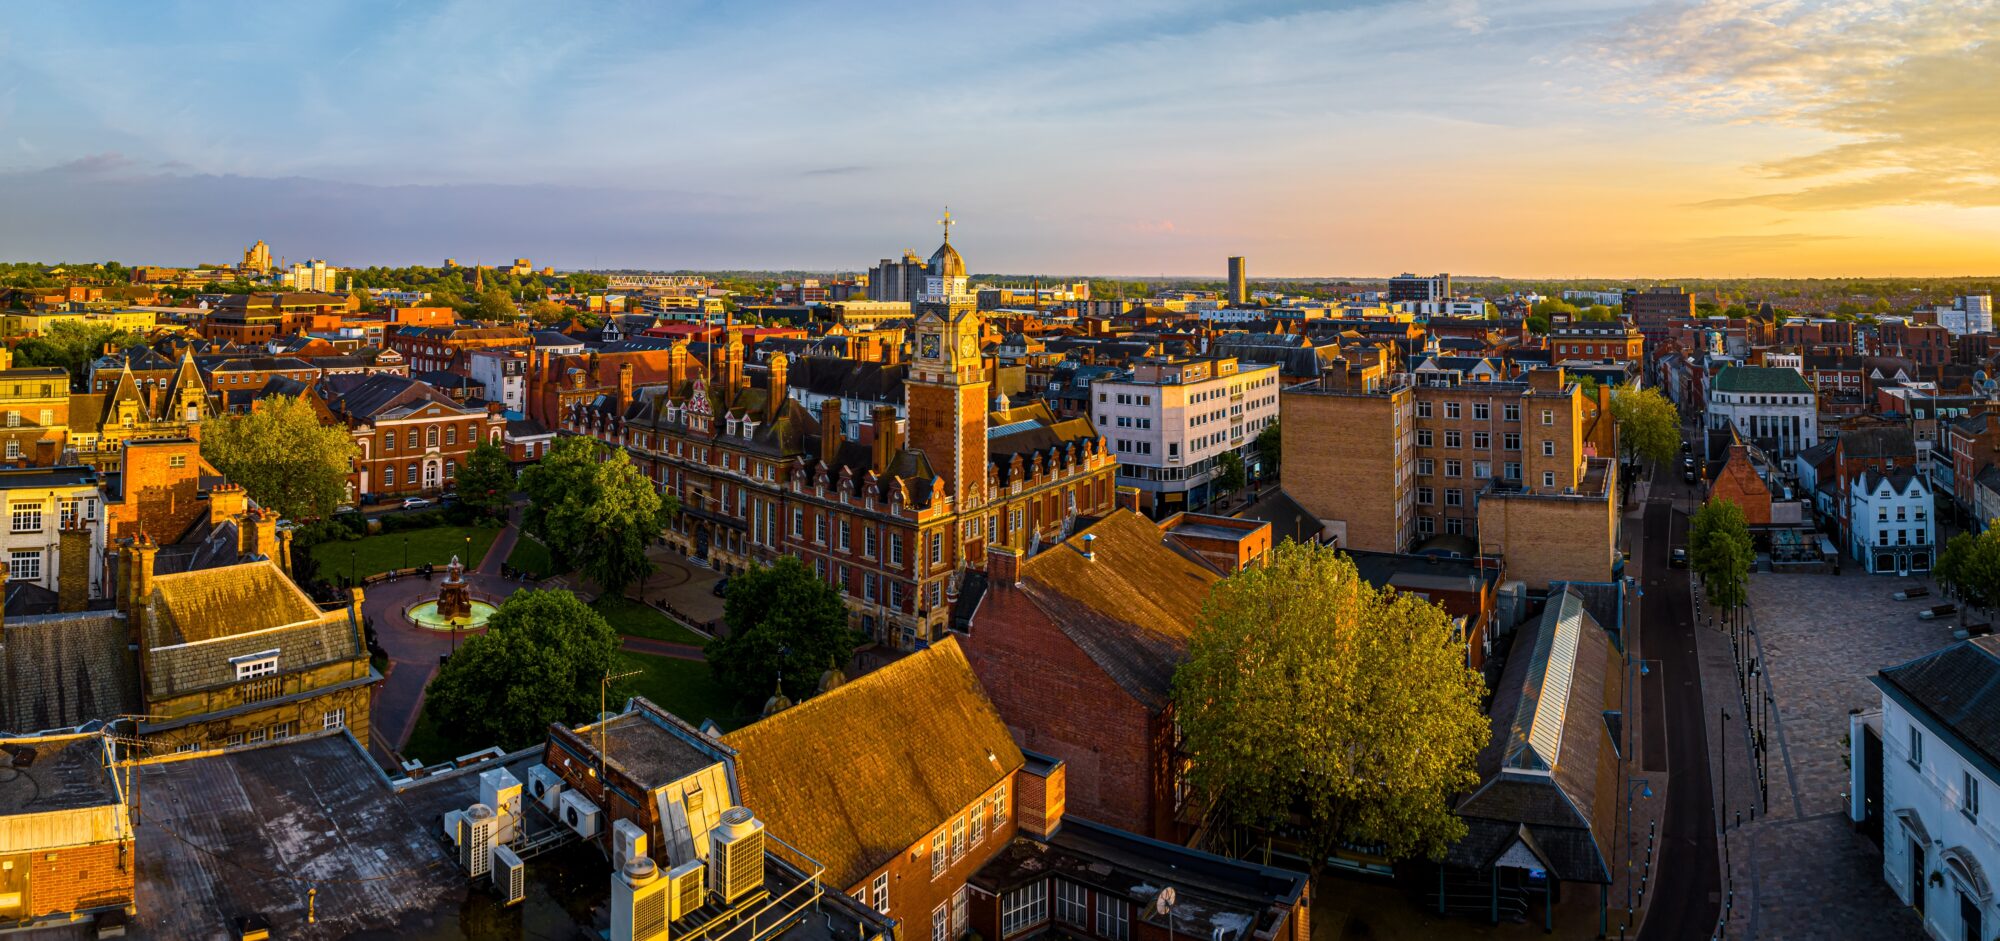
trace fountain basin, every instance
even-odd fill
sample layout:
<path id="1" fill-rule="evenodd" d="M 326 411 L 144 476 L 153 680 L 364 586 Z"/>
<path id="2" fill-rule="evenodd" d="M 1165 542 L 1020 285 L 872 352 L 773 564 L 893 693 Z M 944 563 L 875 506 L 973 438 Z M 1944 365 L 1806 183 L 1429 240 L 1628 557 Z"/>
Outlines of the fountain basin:
<path id="1" fill-rule="evenodd" d="M 438 602 L 434 600 L 415 605 L 406 611 L 406 617 L 418 627 L 438 631 L 451 631 L 474 630 L 482 628 L 497 609 L 494 605 L 478 600 L 470 600 L 470 613 L 454 618 L 445 618 L 438 613 Z"/>

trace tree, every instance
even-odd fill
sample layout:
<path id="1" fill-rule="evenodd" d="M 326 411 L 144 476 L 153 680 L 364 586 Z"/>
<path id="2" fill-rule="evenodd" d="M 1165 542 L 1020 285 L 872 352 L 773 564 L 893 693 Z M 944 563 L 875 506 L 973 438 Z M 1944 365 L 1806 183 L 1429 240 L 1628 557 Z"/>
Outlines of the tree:
<path id="1" fill-rule="evenodd" d="M 1281 451 L 1282 436 L 1279 427 L 1279 422 L 1275 419 L 1259 432 L 1254 441 L 1254 446 L 1262 457 L 1267 469 L 1267 475 L 1275 475 L 1279 470 L 1282 456 Z"/>
<path id="2" fill-rule="evenodd" d="M 1600 305 L 1592 305 L 1580 311 L 1578 319 L 1588 322 L 1608 322 L 1615 321 L 1618 317 L 1618 311 L 1608 306 Z"/>
<path id="3" fill-rule="evenodd" d="M 143 345 L 144 339 L 137 334 L 107 325 L 72 321 L 60 321 L 51 325 L 43 336 L 23 338 L 15 349 L 15 363 L 19 366 L 56 366 L 64 368 L 74 381 L 84 378 L 92 361 L 104 355 L 107 346 L 120 350 Z"/>
<path id="4" fill-rule="evenodd" d="M 1969 607 L 1988 611 L 2000 605 L 2000 520 L 1996 520 L 1980 533 L 1961 532 L 1951 538 L 1939 558 L 1934 573 L 1940 584 L 1956 598 Z"/>
<path id="5" fill-rule="evenodd" d="M 573 723 L 593 717 L 599 709 L 599 681 L 611 671 L 620 639 L 602 616 L 568 591 L 528 590 L 514 593 L 493 615 L 484 634 L 465 639 L 428 686 L 425 708 L 451 738 L 473 744 L 497 744 L 510 751 L 540 740 L 551 722 Z"/>
<path id="6" fill-rule="evenodd" d="M 1537 336 L 1544 336 L 1548 334 L 1551 328 L 1551 324 L 1547 317 L 1536 315 L 1531 315 L 1525 319 L 1525 325 L 1529 332 Z"/>
<path id="7" fill-rule="evenodd" d="M 490 442 L 481 442 L 468 455 L 457 469 L 456 487 L 461 503 L 487 516 L 502 516 L 511 504 L 511 494 L 517 483 L 511 463 L 503 449 Z"/>
<path id="8" fill-rule="evenodd" d="M 1572 321 L 1578 319 L 1580 312 L 1576 306 L 1566 301 L 1552 298 L 1548 298 L 1532 304 L 1532 316 L 1539 317 L 1546 321 L 1551 321 L 1558 315 L 1568 316 Z"/>
<path id="9" fill-rule="evenodd" d="M 556 325 L 566 322 L 577 313 L 576 309 L 546 299 L 533 302 L 529 307 L 527 313 L 529 318 L 537 324 L 544 325 Z"/>
<path id="10" fill-rule="evenodd" d="M 785 556 L 768 566 L 755 567 L 731 577 L 723 609 L 728 634 L 705 645 L 706 656 L 715 679 L 742 699 L 768 694 L 776 682 L 795 701 L 816 691 L 818 679 L 830 664 L 845 664 L 864 638 L 849 627 L 848 613 L 837 591 L 794 556 Z"/>
<path id="11" fill-rule="evenodd" d="M 1702 578 L 1710 603 L 1720 609 L 1733 609 L 1747 601 L 1747 576 L 1754 559 L 1754 548 L 1742 510 L 1734 501 L 1718 498 L 1708 500 L 1696 512 L 1691 522 L 1689 542 L 1690 565 Z"/>
<path id="12" fill-rule="evenodd" d="M 1437 860 L 1466 831 L 1451 809 L 1449 799 L 1480 782 L 1473 763 L 1491 731 L 1480 705 L 1485 686 L 1479 674 L 1465 666 L 1465 646 L 1443 609 L 1418 597 L 1363 582 L 1352 560 L 1335 549 L 1287 541 L 1260 568 L 1246 569 L 1215 584 L 1172 685 L 1175 715 L 1191 760 L 1189 782 L 1239 825 L 1267 829 L 1283 827 L 1300 836 L 1314 876 L 1341 842 L 1381 845 L 1392 859 L 1420 853 Z"/>
<path id="13" fill-rule="evenodd" d="M 479 319 L 508 321 L 518 318 L 520 314 L 512 298 L 506 290 L 496 287 L 484 289 L 475 300 L 475 314 Z"/>
<path id="14" fill-rule="evenodd" d="M 622 449 L 610 449 L 587 437 L 573 436 L 559 440 L 540 461 L 521 474 L 521 489 L 531 497 L 524 523 L 550 550 L 578 565 L 578 570 L 614 596 L 651 571 L 645 548 L 678 509 L 671 496 L 664 496 L 639 472 Z"/>
<path id="15" fill-rule="evenodd" d="M 1241 457 L 1233 451 L 1225 451 L 1217 457 L 1212 479 L 1213 489 L 1216 495 L 1230 493 L 1242 487 L 1245 481 L 1245 468 Z"/>
<path id="16" fill-rule="evenodd" d="M 210 419 L 203 425 L 200 443 L 201 456 L 231 481 L 242 486 L 253 500 L 291 520 L 328 516 L 348 498 L 348 478 L 357 449 L 346 429 L 321 423 L 319 413 L 304 397 L 270 396 L 258 401 L 251 412 Z"/>
<path id="17" fill-rule="evenodd" d="M 1655 389 L 1626 386 L 1614 390 L 1611 407 L 1620 448 L 1626 453 L 1650 464 L 1668 464 L 1677 452 L 1680 439 L 1679 416 L 1673 404 Z"/>

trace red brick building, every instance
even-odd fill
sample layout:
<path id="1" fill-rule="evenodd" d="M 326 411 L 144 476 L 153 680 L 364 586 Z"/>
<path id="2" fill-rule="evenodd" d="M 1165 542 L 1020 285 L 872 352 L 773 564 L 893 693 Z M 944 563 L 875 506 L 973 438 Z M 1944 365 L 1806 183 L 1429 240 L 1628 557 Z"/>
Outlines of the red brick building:
<path id="1" fill-rule="evenodd" d="M 0 788 L 0 930 L 49 916 L 82 915 L 127 910 L 133 905 L 136 868 L 134 823 L 123 785 L 114 768 L 111 739 L 101 734 L 0 739 L 0 761 L 10 768 L 7 788 Z"/>
<path id="2" fill-rule="evenodd" d="M 1118 510 L 1080 532 L 1031 556 L 1012 546 L 990 549 L 983 594 L 973 599 L 977 609 L 962 626 L 967 655 L 1007 724 L 1024 748 L 1060 759 L 1068 766 L 1067 802 L 1072 813 L 1169 842 L 1180 842 L 1187 833 L 1179 817 L 1183 758 L 1176 749 L 1170 685 L 1208 592 L 1221 575 L 1190 552 L 1176 548 L 1153 522 L 1130 510 Z"/>
<path id="3" fill-rule="evenodd" d="M 1012 840 L 1016 830 L 1015 781 L 1026 760 L 984 694 L 958 645 L 949 639 L 725 735 L 722 742 L 736 751 L 737 780 L 744 800 L 770 827 L 826 867 L 824 882 L 902 922 L 899 938 L 949 940 L 965 932 L 971 923 L 966 881 Z"/>
<path id="4" fill-rule="evenodd" d="M 379 374 L 370 376 L 341 376 L 324 379 L 314 387 L 317 396 L 332 416 L 347 425 L 359 451 L 349 485 L 351 499 L 365 499 L 437 493 L 452 486 L 457 468 L 481 440 L 500 445 L 506 420 L 497 404 L 471 409 L 427 384 L 405 377 Z"/>
<path id="5" fill-rule="evenodd" d="M 383 345 L 400 352 L 406 359 L 412 374 L 438 370 L 463 371 L 467 368 L 466 354 L 473 350 L 488 349 L 532 349 L 533 339 L 524 331 L 510 327 L 454 326 L 436 327 L 400 327 L 385 331 Z"/>

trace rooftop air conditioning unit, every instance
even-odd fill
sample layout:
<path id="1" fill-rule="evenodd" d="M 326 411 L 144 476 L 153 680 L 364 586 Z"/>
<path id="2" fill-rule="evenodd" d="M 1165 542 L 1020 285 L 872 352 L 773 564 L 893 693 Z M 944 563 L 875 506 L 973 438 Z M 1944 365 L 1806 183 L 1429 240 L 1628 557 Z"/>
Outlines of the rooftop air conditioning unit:
<path id="1" fill-rule="evenodd" d="M 738 806 L 724 811 L 716 828 L 710 832 L 711 848 L 709 859 L 716 872 L 709 888 L 726 904 L 732 903 L 764 885 L 764 827 L 747 808 Z"/>
<path id="2" fill-rule="evenodd" d="M 484 804 L 475 804 L 466 810 L 460 824 L 459 850 L 461 863 L 472 878 L 488 875 L 498 824 L 498 816 L 492 808 Z"/>
<path id="3" fill-rule="evenodd" d="M 463 810 L 452 810 L 443 815 L 443 828 L 445 837 L 455 847 L 459 844 L 461 837 L 461 827 L 465 814 Z"/>
<path id="4" fill-rule="evenodd" d="M 677 922 L 700 908 L 705 897 L 705 865 L 699 860 L 693 860 L 675 867 L 668 872 L 669 890 L 669 920 Z"/>
<path id="5" fill-rule="evenodd" d="M 627 862 L 635 858 L 648 856 L 647 835 L 644 830 L 629 820 L 619 819 L 611 826 L 612 844 L 612 862 L 615 869 L 622 870 Z"/>
<path id="6" fill-rule="evenodd" d="M 497 846 L 493 849 L 490 867 L 494 889 L 501 898 L 503 906 L 510 906 L 522 902 L 525 897 L 525 865 L 519 856 L 506 846 Z"/>
<path id="7" fill-rule="evenodd" d="M 592 839 L 598 834 L 600 809 L 592 802 L 575 791 L 567 791 L 560 796 L 560 821 L 585 839 Z"/>
<path id="8" fill-rule="evenodd" d="M 637 857 L 612 876 L 610 941 L 657 941 L 666 937 L 669 923 L 667 911 L 669 880 L 660 878 L 657 866 L 649 857 Z"/>
<path id="9" fill-rule="evenodd" d="M 528 770 L 528 791 L 544 810 L 552 815 L 559 809 L 559 801 L 564 788 L 563 779 L 554 771 L 546 766 L 537 764 Z"/>
<path id="10" fill-rule="evenodd" d="M 480 773 L 480 802 L 492 808 L 502 816 L 518 818 L 522 810 L 522 785 L 506 768 L 498 768 Z"/>

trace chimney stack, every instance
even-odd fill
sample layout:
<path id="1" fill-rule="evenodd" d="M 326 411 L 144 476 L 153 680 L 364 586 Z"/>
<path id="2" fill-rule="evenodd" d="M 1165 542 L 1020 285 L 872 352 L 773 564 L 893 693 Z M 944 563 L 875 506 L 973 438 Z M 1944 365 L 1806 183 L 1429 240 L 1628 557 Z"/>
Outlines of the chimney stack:
<path id="1" fill-rule="evenodd" d="M 840 408 L 841 400 L 834 398 L 827 398 L 820 403 L 820 461 L 830 470 L 836 462 L 842 438 Z"/>
<path id="2" fill-rule="evenodd" d="M 895 407 L 891 405 L 876 405 L 873 410 L 874 447 L 873 460 L 873 469 L 877 477 L 885 476 L 900 447 L 898 422 Z"/>
<path id="3" fill-rule="evenodd" d="M 987 547 L 986 570 L 990 583 L 996 586 L 1014 587 L 1018 585 L 1022 551 L 1008 545 L 992 544 Z"/>
<path id="4" fill-rule="evenodd" d="M 65 612 L 83 611 L 88 607 L 90 592 L 90 571 L 92 567 L 90 531 L 79 526 L 62 530 L 59 535 L 58 586 L 59 610 Z M 0 596 L 4 596 L 4 587 L 0 585 Z"/>
<path id="5" fill-rule="evenodd" d="M 788 362 L 785 354 L 777 353 L 771 356 L 768 365 L 769 386 L 765 419 L 766 423 L 775 423 L 782 412 L 785 401 L 788 396 Z"/>
<path id="6" fill-rule="evenodd" d="M 617 387 L 617 401 L 619 412 L 621 416 L 633 401 L 634 376 L 634 365 L 629 361 L 620 364 L 618 368 Z"/>

